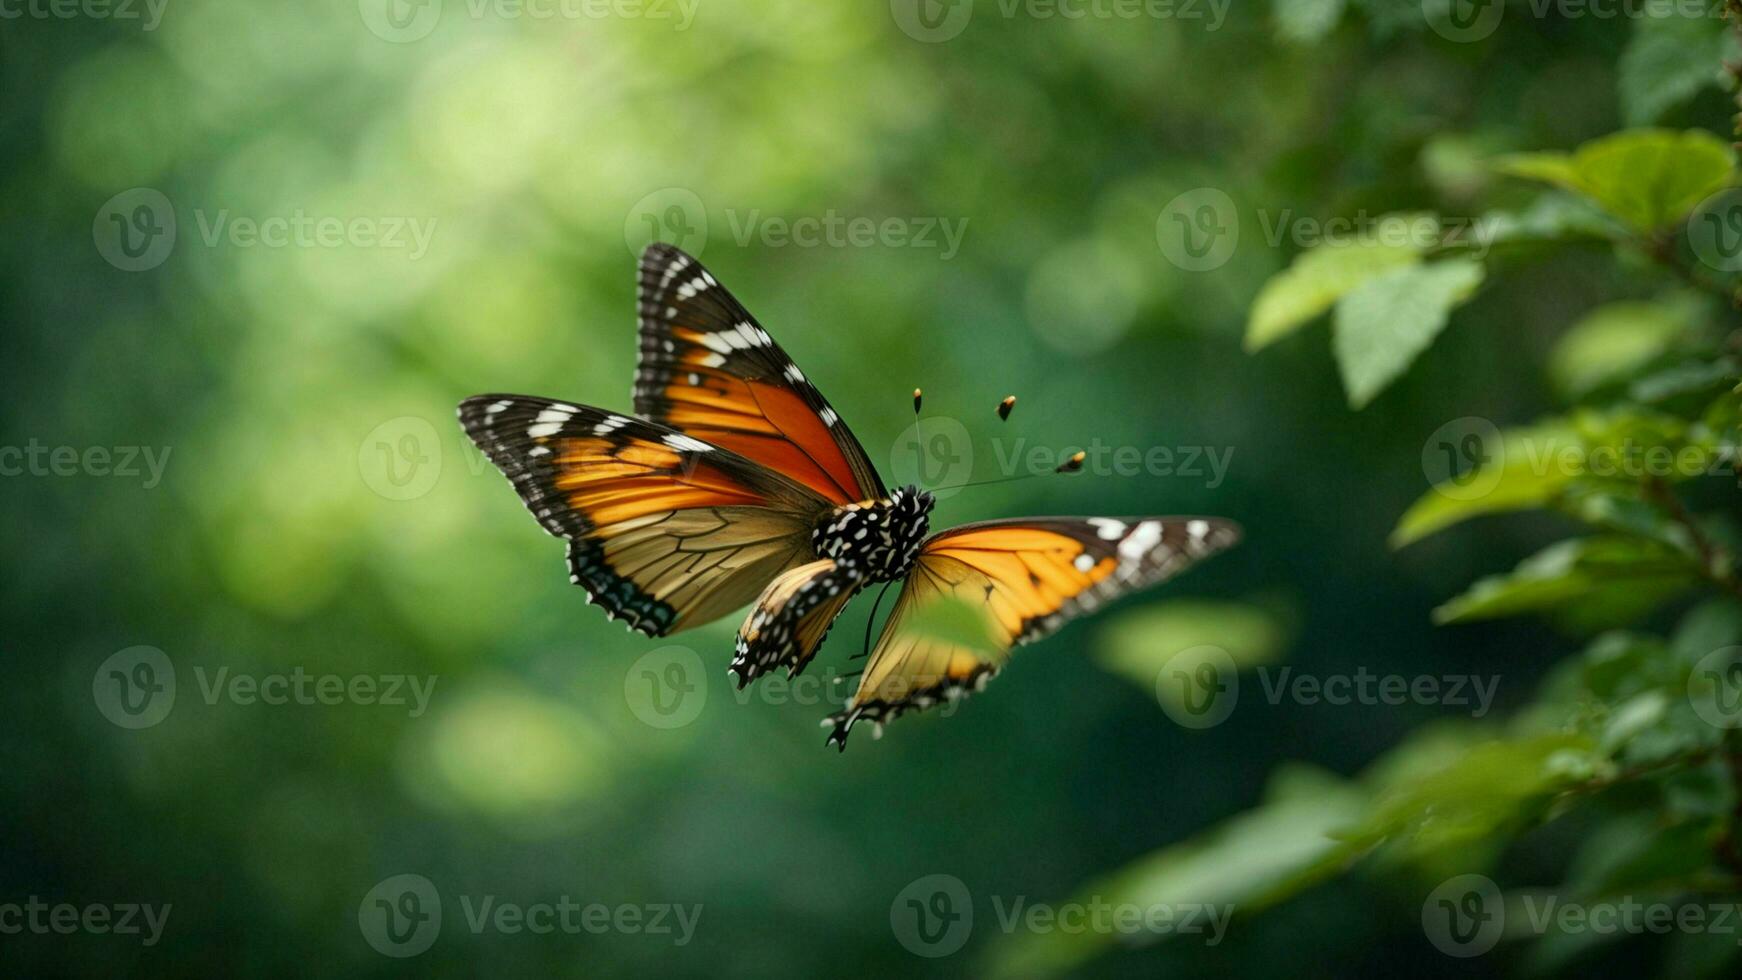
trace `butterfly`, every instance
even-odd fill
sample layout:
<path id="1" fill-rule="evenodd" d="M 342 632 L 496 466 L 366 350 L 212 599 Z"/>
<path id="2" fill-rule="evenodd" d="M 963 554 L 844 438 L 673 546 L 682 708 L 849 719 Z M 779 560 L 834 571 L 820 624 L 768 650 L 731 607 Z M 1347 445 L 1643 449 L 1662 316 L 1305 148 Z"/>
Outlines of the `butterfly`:
<path id="1" fill-rule="evenodd" d="M 846 423 L 755 318 L 698 261 L 670 244 L 648 246 L 639 261 L 639 354 L 633 416 L 547 398 L 486 393 L 462 401 L 458 417 L 467 435 L 506 476 L 543 529 L 566 541 L 569 576 L 610 617 L 654 638 L 708 623 L 750 604 L 730 667 L 740 687 L 778 667 L 795 676 L 809 664 L 846 603 L 869 585 L 899 581 L 903 585 L 851 699 L 823 723 L 840 749 L 857 722 L 882 723 L 979 689 L 1004 666 L 1013 648 L 1044 638 L 1068 620 L 1129 592 L 1160 582 L 1240 539 L 1238 525 L 1215 517 L 1052 517 L 986 521 L 929 533 L 933 496 L 915 485 L 888 490 Z M 927 606 L 949 596 L 985 612 L 989 642 L 969 645 L 911 627 Z"/>

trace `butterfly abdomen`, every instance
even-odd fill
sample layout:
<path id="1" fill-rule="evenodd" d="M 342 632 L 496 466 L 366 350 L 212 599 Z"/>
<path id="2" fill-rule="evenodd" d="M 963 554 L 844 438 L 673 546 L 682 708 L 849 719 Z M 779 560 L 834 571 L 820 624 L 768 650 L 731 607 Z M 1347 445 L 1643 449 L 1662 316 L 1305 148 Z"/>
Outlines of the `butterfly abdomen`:
<path id="1" fill-rule="evenodd" d="M 812 534 L 813 546 L 818 557 L 833 559 L 842 570 L 871 581 L 887 581 L 902 578 L 908 573 L 929 531 L 929 513 L 934 503 L 933 496 L 912 486 L 893 491 L 887 498 L 844 505 L 829 512 L 817 524 Z"/>

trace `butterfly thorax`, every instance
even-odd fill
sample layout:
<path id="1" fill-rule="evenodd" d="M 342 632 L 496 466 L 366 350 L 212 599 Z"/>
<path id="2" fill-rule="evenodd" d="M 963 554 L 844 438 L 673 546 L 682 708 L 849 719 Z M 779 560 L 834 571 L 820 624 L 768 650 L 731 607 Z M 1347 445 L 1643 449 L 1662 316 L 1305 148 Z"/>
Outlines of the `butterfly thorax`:
<path id="1" fill-rule="evenodd" d="M 845 570 L 855 572 L 869 580 L 885 581 L 904 577 L 909 571 L 929 531 L 929 514 L 935 502 L 932 495 L 913 486 L 894 490 L 887 498 L 859 502 L 835 508 L 820 519 L 812 533 L 813 548 L 818 556 L 832 559 Z"/>

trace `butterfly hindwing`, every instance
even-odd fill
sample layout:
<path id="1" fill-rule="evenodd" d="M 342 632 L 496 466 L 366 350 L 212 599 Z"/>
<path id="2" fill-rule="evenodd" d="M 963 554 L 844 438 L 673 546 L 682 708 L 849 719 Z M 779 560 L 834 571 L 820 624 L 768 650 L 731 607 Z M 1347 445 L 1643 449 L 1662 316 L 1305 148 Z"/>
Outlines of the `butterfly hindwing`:
<path id="1" fill-rule="evenodd" d="M 858 689 L 846 708 L 824 722 L 834 727 L 828 741 L 843 747 L 853 725 L 863 719 L 877 724 L 978 688 L 1001 668 L 1013 648 L 1048 635 L 1070 619 L 1122 595 L 1169 578 L 1196 561 L 1236 543 L 1241 532 L 1232 522 L 1209 517 L 1155 517 L 1147 518 L 1049 518 L 983 522 L 950 529 L 933 536 L 925 543 L 867 664 Z M 984 610 L 989 643 L 978 649 L 915 629 L 915 617 L 929 603 L 947 595 Z"/>
<path id="2" fill-rule="evenodd" d="M 833 559 L 825 558 L 788 570 L 769 584 L 750 611 L 737 636 L 735 656 L 729 669 L 737 676 L 739 688 L 770 670 L 784 665 L 792 676 L 800 672 L 814 655 L 840 612 L 865 583 L 865 578 L 840 567 Z"/>
<path id="3" fill-rule="evenodd" d="M 740 456 L 664 426 L 593 408 L 528 396 L 479 395 L 460 404 L 460 420 L 468 435 L 513 484 L 528 508 L 549 533 L 567 539 L 571 580 L 587 589 L 589 600 L 648 636 L 661 636 L 715 619 L 747 603 L 783 570 L 811 559 L 810 528 L 829 504 L 811 491 Z"/>
<path id="4" fill-rule="evenodd" d="M 880 498 L 887 492 L 863 450 L 840 417 L 768 333 L 698 261 L 673 246 L 657 242 L 644 250 L 639 267 L 639 364 L 633 395 L 637 414 L 729 450 L 791 478 L 837 504 Z"/>

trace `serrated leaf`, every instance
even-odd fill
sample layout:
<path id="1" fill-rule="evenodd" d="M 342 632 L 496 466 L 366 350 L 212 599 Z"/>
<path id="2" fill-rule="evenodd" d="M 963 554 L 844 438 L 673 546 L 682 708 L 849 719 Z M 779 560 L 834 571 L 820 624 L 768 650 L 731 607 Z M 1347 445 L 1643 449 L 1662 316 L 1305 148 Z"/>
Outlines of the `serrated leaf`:
<path id="1" fill-rule="evenodd" d="M 1731 146 L 1712 134 L 1701 130 L 1677 131 L 1636 128 L 1585 143 L 1572 154 L 1550 153 L 1523 154 L 1504 158 L 1496 164 L 1502 172 L 1553 184 L 1582 194 L 1638 232 L 1650 234 L 1677 222 L 1707 197 L 1732 183 L 1735 160 Z"/>
<path id="2" fill-rule="evenodd" d="M 1576 398 L 1643 365 L 1662 354 L 1678 336 L 1690 327 L 1697 309 L 1684 301 L 1670 299 L 1661 301 L 1611 303 L 1592 310 L 1564 333 L 1549 356 L 1548 372 L 1559 391 Z"/>
<path id="3" fill-rule="evenodd" d="M 1366 819 L 1343 833 L 1353 843 L 1372 846 L 1388 840 L 1407 860 L 1419 861 L 1450 849 L 1462 849 L 1526 821 L 1546 803 L 1548 794 L 1578 778 L 1568 766 L 1551 764 L 1556 757 L 1591 748 L 1589 739 L 1572 733 L 1553 733 L 1479 743 L 1432 767 L 1407 765 L 1388 757 L 1374 766 L 1397 774 L 1379 792 L 1376 804 Z M 1398 757 L 1415 750 L 1408 741 L 1389 755 Z"/>
<path id="4" fill-rule="evenodd" d="M 1482 238 L 1489 246 L 1536 242 L 1557 242 L 1584 239 L 1613 239 L 1625 229 L 1588 199 L 1578 195 L 1557 191 L 1550 191 L 1542 194 L 1521 212 L 1493 211 L 1484 214 L 1478 223 Z"/>
<path id="5" fill-rule="evenodd" d="M 1689 99 L 1702 88 L 1720 86 L 1723 76 L 1721 65 L 1735 49 L 1734 37 L 1724 20 L 1705 12 L 1692 16 L 1683 16 L 1681 3 L 1667 3 L 1634 20 L 1633 34 L 1618 64 L 1618 89 L 1624 119 L 1629 126 L 1649 125 L 1673 107 Z"/>
<path id="6" fill-rule="evenodd" d="M 1512 572 L 1479 579 L 1464 593 L 1434 609 L 1433 619 L 1438 624 L 1461 623 L 1554 609 L 1603 591 L 1603 597 L 1613 603 L 1629 597 L 1658 601 L 1691 586 L 1696 580 L 1685 555 L 1662 544 L 1626 537 L 1600 536 L 1558 542 L 1520 563 Z"/>
<path id="7" fill-rule="evenodd" d="M 1482 264 L 1470 259 L 1453 259 L 1429 265 L 1398 268 L 1370 280 L 1338 301 L 1333 319 L 1333 347 L 1350 405 L 1359 410 L 1407 369 L 1445 327 L 1452 309 L 1469 299 L 1485 276 Z"/>
<path id="8" fill-rule="evenodd" d="M 1351 241 L 1329 241 L 1301 253 L 1289 268 L 1267 280 L 1250 308 L 1244 344 L 1247 352 L 1255 352 L 1293 332 L 1324 313 L 1345 294 L 1389 270 L 1417 263 L 1428 240 L 1437 236 L 1438 222 L 1430 215 L 1412 214 L 1382 216 L 1374 232 Z M 1422 234 L 1421 224 L 1432 221 L 1433 234 Z"/>
<path id="9" fill-rule="evenodd" d="M 1554 502 L 1574 477 L 1570 471 L 1554 464 L 1554 457 L 1563 448 L 1583 447 L 1576 430 L 1566 422 L 1551 422 L 1533 427 L 1508 430 L 1501 433 L 1501 447 L 1483 465 L 1459 481 L 1438 484 L 1416 501 L 1401 517 L 1389 540 L 1393 548 L 1400 548 L 1440 530 L 1476 516 L 1544 507 Z"/>

